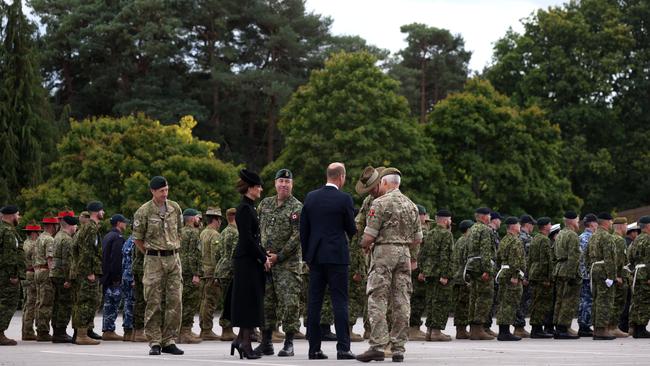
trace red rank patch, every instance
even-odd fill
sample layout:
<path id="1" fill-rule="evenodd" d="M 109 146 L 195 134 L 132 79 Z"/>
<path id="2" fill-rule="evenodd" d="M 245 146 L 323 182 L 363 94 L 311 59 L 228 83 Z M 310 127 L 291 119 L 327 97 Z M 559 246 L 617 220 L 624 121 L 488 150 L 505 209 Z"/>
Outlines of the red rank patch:
<path id="1" fill-rule="evenodd" d="M 375 215 L 375 210 L 373 209 L 371 209 L 368 214 L 369 217 L 374 217 Z"/>

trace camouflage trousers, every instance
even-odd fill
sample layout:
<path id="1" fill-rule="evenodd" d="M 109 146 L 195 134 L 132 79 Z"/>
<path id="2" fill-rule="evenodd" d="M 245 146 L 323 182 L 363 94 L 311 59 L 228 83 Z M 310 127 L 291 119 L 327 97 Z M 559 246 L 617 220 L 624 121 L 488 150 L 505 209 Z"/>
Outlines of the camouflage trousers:
<path id="1" fill-rule="evenodd" d="M 34 334 L 35 311 L 36 305 L 36 287 L 34 277 L 34 272 L 28 272 L 28 279 L 22 281 L 22 287 L 23 295 L 22 299 L 23 303 L 22 310 L 23 317 L 22 318 L 22 334 L 25 335 Z"/>
<path id="2" fill-rule="evenodd" d="M 8 278 L 0 278 L 0 332 L 3 332 L 8 329 L 11 320 L 17 308 L 20 298 L 20 283 L 11 284 Z"/>
<path id="3" fill-rule="evenodd" d="M 546 286 L 540 281 L 530 281 L 529 286 L 531 293 L 530 318 L 530 324 L 536 326 L 545 324 L 545 316 L 553 310 L 553 289 L 552 285 Z"/>
<path id="4" fill-rule="evenodd" d="M 531 292 L 530 285 L 526 286 L 523 286 L 521 299 L 517 308 L 515 321 L 513 325 L 516 327 L 526 327 L 526 316 L 528 316 L 531 304 L 532 298 Z"/>
<path id="5" fill-rule="evenodd" d="M 144 316 L 146 305 L 144 294 L 143 275 L 142 273 L 134 272 L 134 280 L 135 284 L 133 296 L 134 297 L 133 316 L 133 323 L 134 329 L 144 329 Z"/>
<path id="6" fill-rule="evenodd" d="M 119 311 L 120 303 L 124 300 L 123 323 L 123 329 L 132 329 L 132 310 L 133 304 L 131 301 L 131 309 L 128 309 L 124 283 L 119 285 L 104 287 L 103 318 L 102 329 L 104 332 L 115 331 L 115 324 Z M 127 327 L 128 320 L 130 320 L 131 326 Z"/>
<path id="7" fill-rule="evenodd" d="M 593 297 L 589 279 L 582 279 L 582 284 L 581 284 L 579 300 L 578 311 L 578 323 L 581 328 L 589 328 L 592 324 L 592 317 Z"/>
<path id="8" fill-rule="evenodd" d="M 358 282 L 354 281 L 351 273 L 349 284 L 349 320 L 350 326 L 354 326 L 360 316 L 363 318 L 364 329 L 369 329 L 369 325 L 367 317 L 367 299 L 366 290 L 367 282 L 363 278 Z M 361 276 L 365 276 L 365 272 L 364 274 Z M 329 298 L 329 295 L 325 296 Z"/>
<path id="9" fill-rule="evenodd" d="M 216 282 L 215 282 L 213 277 L 207 277 L 202 279 L 200 287 L 201 299 L 200 303 L 199 316 L 200 328 L 203 330 L 213 330 L 213 322 L 214 314 L 221 305 L 222 291 L 220 285 Z"/>
<path id="10" fill-rule="evenodd" d="M 521 301 L 523 289 L 521 282 L 515 285 L 508 280 L 500 281 L 499 288 L 499 304 L 497 312 L 497 325 L 510 325 L 514 324 L 517 310 Z"/>
<path id="11" fill-rule="evenodd" d="M 74 329 L 79 328 L 90 327 L 94 322 L 94 318 L 99 305 L 98 296 L 99 282 L 96 280 L 91 282 L 85 277 L 78 277 L 74 284 L 73 296 L 72 323 Z"/>
<path id="12" fill-rule="evenodd" d="M 54 299 L 51 324 L 54 329 L 63 329 L 67 328 L 69 322 L 70 322 L 72 310 L 72 287 L 65 288 L 65 280 L 62 278 L 51 278 L 52 283 L 54 290 Z"/>
<path id="13" fill-rule="evenodd" d="M 556 277 L 555 283 L 556 285 L 556 299 L 554 307 L 553 324 L 563 326 L 570 327 L 577 310 L 580 295 L 581 281 L 579 280 L 561 277 Z"/>
<path id="14" fill-rule="evenodd" d="M 300 305 L 300 299 L 301 279 L 298 273 L 289 269 L 280 268 L 276 268 L 271 270 L 272 281 L 267 281 L 265 290 L 264 301 L 264 329 L 269 330 L 273 330 L 281 323 L 285 333 L 295 333 L 299 331 L 300 327 L 299 313 Z"/>
<path id="15" fill-rule="evenodd" d="M 35 279 L 37 296 L 36 301 L 36 324 L 38 332 L 49 333 L 53 307 L 54 297 L 54 289 L 49 274 L 49 270 L 43 269 L 37 269 L 35 272 Z"/>
<path id="16" fill-rule="evenodd" d="M 645 326 L 650 319 L 650 285 L 647 280 L 637 280 L 634 287 L 634 291 L 632 294 L 632 298 L 629 313 L 629 321 L 630 327 L 637 325 Z"/>
<path id="17" fill-rule="evenodd" d="M 492 278 L 487 281 L 482 281 L 480 273 L 471 273 L 470 278 L 469 317 L 470 324 L 489 324 L 492 320 L 492 315 L 491 315 L 494 293 L 494 282 Z"/>
<path id="18" fill-rule="evenodd" d="M 169 256 L 155 256 L 149 255 L 145 256 L 143 282 L 146 305 L 144 317 L 145 333 L 150 346 L 158 345 L 164 347 L 175 343 L 181 323 L 182 311 L 182 295 L 183 287 L 180 257 L 176 254 Z"/>
<path id="19" fill-rule="evenodd" d="M 134 288 L 131 283 L 126 281 L 122 280 L 121 289 L 123 301 L 123 329 L 128 330 L 134 329 L 134 305 L 135 301 L 134 296 Z"/>
<path id="20" fill-rule="evenodd" d="M 214 281 L 212 278 L 208 279 L 203 279 L 200 283 L 195 285 L 192 281 L 192 276 L 183 276 L 182 308 L 182 314 L 181 327 L 188 327 L 192 328 L 195 314 L 199 311 L 201 300 L 201 295 L 202 283 L 207 280 Z"/>
<path id="21" fill-rule="evenodd" d="M 453 292 L 454 306 L 453 310 L 454 314 L 454 326 L 465 326 L 469 324 L 469 307 L 470 287 L 466 284 L 457 284 L 453 286 Z"/>
<path id="22" fill-rule="evenodd" d="M 418 276 L 421 270 L 417 269 L 412 271 L 411 278 L 413 289 L 411 296 L 411 313 L 409 322 L 409 326 L 414 327 L 420 327 L 422 324 L 422 317 L 425 313 L 428 303 L 426 296 L 427 294 L 427 287 L 425 283 L 418 280 Z"/>
<path id="23" fill-rule="evenodd" d="M 222 308 L 223 306 L 223 301 L 225 301 L 225 292 L 230 286 L 232 279 L 230 278 L 220 278 L 219 281 L 220 287 L 222 290 L 224 294 L 222 297 L 223 299 L 222 304 Z M 222 315 L 219 319 L 219 325 L 223 328 L 227 328 L 232 327 L 232 325 L 229 319 L 225 319 Z M 222 314 L 223 316 L 223 311 Z"/>
<path id="24" fill-rule="evenodd" d="M 447 322 L 453 292 L 453 287 L 449 281 L 447 285 L 443 285 L 439 282 L 439 278 L 427 277 L 425 282 L 426 290 L 426 328 L 444 330 Z"/>
<path id="25" fill-rule="evenodd" d="M 594 327 L 605 327 L 609 326 L 614 302 L 614 285 L 611 287 L 607 287 L 605 283 L 605 279 L 598 279 L 594 278 L 592 290 L 593 292 L 593 304 L 591 312 Z"/>
<path id="26" fill-rule="evenodd" d="M 368 306 L 368 313 L 371 329 L 369 344 L 372 350 L 383 351 L 390 341 L 393 354 L 402 354 L 405 350 L 405 344 L 408 339 L 408 330 L 410 315 L 410 297 L 412 290 L 410 263 L 410 254 L 408 246 L 385 244 L 374 246 L 371 256 L 371 261 L 367 284 Z M 387 320 L 387 315 L 390 306 L 391 310 L 391 322 L 390 329 Z"/>
<path id="27" fill-rule="evenodd" d="M 614 284 L 614 297 L 612 310 L 611 312 L 609 325 L 614 326 L 618 326 L 624 312 L 628 293 L 629 289 L 629 279 L 624 277 L 621 285 Z"/>

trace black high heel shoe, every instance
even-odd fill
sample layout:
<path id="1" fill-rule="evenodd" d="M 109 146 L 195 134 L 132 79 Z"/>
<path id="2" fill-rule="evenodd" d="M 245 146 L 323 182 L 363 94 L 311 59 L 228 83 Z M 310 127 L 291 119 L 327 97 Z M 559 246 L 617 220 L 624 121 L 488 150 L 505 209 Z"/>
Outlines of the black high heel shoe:
<path id="1" fill-rule="evenodd" d="M 234 354 L 234 352 L 235 348 L 238 352 L 241 360 L 242 358 L 243 360 L 242 351 L 239 347 L 239 345 L 240 344 L 232 342 L 234 343 L 231 343 L 231 348 L 230 355 L 233 356 Z"/>

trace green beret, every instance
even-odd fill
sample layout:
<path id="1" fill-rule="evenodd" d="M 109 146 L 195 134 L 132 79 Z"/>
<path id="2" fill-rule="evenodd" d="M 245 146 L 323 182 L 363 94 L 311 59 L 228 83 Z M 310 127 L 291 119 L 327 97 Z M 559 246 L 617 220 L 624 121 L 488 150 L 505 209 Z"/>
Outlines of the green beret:
<path id="1" fill-rule="evenodd" d="M 427 212 L 426 208 L 422 205 L 418 204 L 416 204 L 418 210 L 418 214 L 421 215 L 425 215 Z"/>
<path id="2" fill-rule="evenodd" d="M 505 224 L 508 225 L 513 225 L 519 223 L 519 219 L 516 217 L 511 216 L 507 218 L 506 217 Z"/>
<path id="3" fill-rule="evenodd" d="M 291 171 L 285 168 L 278 170 L 275 175 L 275 179 L 283 178 L 288 179 L 293 179 L 293 176 Z"/>
<path id="4" fill-rule="evenodd" d="M 564 218 L 569 219 L 574 219 L 578 218 L 578 214 L 574 211 L 566 211 L 564 215 Z"/>
<path id="5" fill-rule="evenodd" d="M 98 201 L 93 201 L 87 204 L 86 210 L 90 212 L 98 212 L 102 210 L 103 209 L 103 205 L 102 202 Z"/>
<path id="6" fill-rule="evenodd" d="M 464 220 L 460 222 L 459 227 L 459 228 L 462 233 L 465 233 L 468 229 L 472 227 L 474 223 L 472 220 Z"/>
<path id="7" fill-rule="evenodd" d="M 150 189 L 155 190 L 165 187 L 168 185 L 167 181 L 164 177 L 160 176 L 154 176 L 150 181 L 149 185 Z"/>
<path id="8" fill-rule="evenodd" d="M 481 208 L 477 208 L 475 211 L 476 214 L 488 215 L 492 212 L 491 211 L 489 208 L 485 207 L 479 207 Z"/>
<path id="9" fill-rule="evenodd" d="M 436 216 L 439 217 L 452 217 L 452 216 L 451 212 L 445 209 L 440 209 L 436 212 Z"/>
<path id="10" fill-rule="evenodd" d="M 183 211 L 183 216 L 197 216 L 199 213 L 196 209 L 190 208 L 188 208 Z"/>
<path id="11" fill-rule="evenodd" d="M 650 216 L 642 216 L 638 221 L 639 224 L 650 224 Z"/>
<path id="12" fill-rule="evenodd" d="M 72 216 L 65 216 L 60 219 L 63 221 L 67 224 L 70 225 L 78 225 L 79 223 L 78 219 L 76 217 Z"/>
<path id="13" fill-rule="evenodd" d="M 599 214 L 598 217 L 599 220 L 613 220 L 613 218 L 610 213 L 604 212 L 603 212 Z"/>
<path id="14" fill-rule="evenodd" d="M 551 219 L 548 217 L 540 217 L 539 219 L 538 217 L 537 224 L 540 228 L 541 227 L 551 224 Z"/>
<path id="15" fill-rule="evenodd" d="M 8 205 L 1 208 L 0 211 L 3 215 L 11 215 L 17 213 L 19 210 L 17 206 L 13 205 Z"/>

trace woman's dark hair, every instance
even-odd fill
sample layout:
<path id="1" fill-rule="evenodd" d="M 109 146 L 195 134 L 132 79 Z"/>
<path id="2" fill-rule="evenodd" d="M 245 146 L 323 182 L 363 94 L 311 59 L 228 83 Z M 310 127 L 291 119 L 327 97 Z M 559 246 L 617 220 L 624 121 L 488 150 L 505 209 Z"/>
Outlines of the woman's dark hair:
<path id="1" fill-rule="evenodd" d="M 236 185 L 236 189 L 241 195 L 245 195 L 248 191 L 249 187 L 251 187 L 248 183 L 240 179 L 237 183 Z"/>

